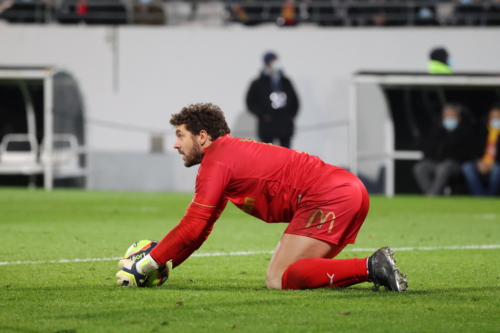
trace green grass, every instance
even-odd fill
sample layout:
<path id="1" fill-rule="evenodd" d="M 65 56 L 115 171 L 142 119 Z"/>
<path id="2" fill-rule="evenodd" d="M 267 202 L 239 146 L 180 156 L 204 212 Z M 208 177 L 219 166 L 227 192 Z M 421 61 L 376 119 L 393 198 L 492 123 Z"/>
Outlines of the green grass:
<path id="1" fill-rule="evenodd" d="M 324 289 L 300 291 L 266 290 L 265 274 L 270 254 L 240 256 L 192 257 L 174 271 L 165 285 L 155 289 L 122 288 L 115 286 L 116 261 L 0 265 L 0 332 L 284 332 L 500 332 L 500 249 L 466 250 L 401 251 L 396 253 L 401 270 L 408 274 L 410 289 L 407 293 L 372 292 L 369 282 L 343 290 Z M 0 262 L 58 260 L 63 259 L 120 257 L 134 241 L 150 238 L 159 239 L 179 221 L 192 196 L 183 194 L 115 193 L 68 191 L 45 192 L 10 189 L 0 190 Z M 353 248 L 377 248 L 381 246 L 408 247 L 500 244 L 500 202 L 496 199 L 399 197 L 391 199 L 372 197 L 371 210 Z M 275 246 L 286 224 L 271 225 L 252 218 L 229 204 L 209 239 L 198 252 L 271 251 Z M 351 252 L 341 253 L 340 258 L 369 256 L 369 252 Z"/>

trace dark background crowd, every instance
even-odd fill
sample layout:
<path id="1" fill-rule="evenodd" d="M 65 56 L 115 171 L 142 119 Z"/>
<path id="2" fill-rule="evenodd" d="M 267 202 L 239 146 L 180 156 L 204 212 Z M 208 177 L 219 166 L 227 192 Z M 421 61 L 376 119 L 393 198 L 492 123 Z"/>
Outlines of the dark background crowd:
<path id="1" fill-rule="evenodd" d="M 63 24 L 108 24 L 112 25 L 133 24 L 165 25 L 172 24 L 167 18 L 175 15 L 175 5 L 184 3 L 188 5 L 190 13 L 183 16 L 181 20 L 188 21 L 200 20 L 203 15 L 212 17 L 223 24 L 238 23 L 248 26 L 271 23 L 283 26 L 293 26 L 301 24 L 316 24 L 322 26 L 452 26 L 459 25 L 478 26 L 500 26 L 500 0 L 417 0 L 413 1 L 395 0 L 241 0 L 237 1 L 211 0 L 189 0 L 181 1 L 159 0 L 0 0 L 0 19 L 13 23 L 40 23 L 57 22 Z M 208 5 L 211 9 L 207 10 Z"/>

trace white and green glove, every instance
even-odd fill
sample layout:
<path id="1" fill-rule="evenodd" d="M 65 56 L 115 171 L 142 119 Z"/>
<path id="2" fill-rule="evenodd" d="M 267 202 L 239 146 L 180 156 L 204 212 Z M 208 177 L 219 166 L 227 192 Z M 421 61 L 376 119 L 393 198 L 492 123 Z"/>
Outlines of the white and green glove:
<path id="1" fill-rule="evenodd" d="M 116 274 L 116 278 L 118 279 L 117 283 L 119 286 L 138 287 L 146 287 L 146 283 L 148 278 L 149 277 L 158 270 L 159 266 L 151 256 L 148 255 L 136 262 L 129 259 L 123 259 L 119 261 L 118 266 L 122 269 Z"/>

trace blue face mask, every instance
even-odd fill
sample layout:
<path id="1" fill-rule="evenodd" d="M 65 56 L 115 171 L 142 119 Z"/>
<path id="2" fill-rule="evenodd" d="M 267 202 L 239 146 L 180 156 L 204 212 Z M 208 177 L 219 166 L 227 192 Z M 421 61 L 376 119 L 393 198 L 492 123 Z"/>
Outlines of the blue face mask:
<path id="1" fill-rule="evenodd" d="M 281 63 L 277 60 L 276 60 L 272 63 L 272 67 L 275 72 L 279 72 L 282 71 L 282 67 Z"/>
<path id="2" fill-rule="evenodd" d="M 491 119 L 489 123 L 492 128 L 496 129 L 500 129 L 500 119 Z"/>
<path id="3" fill-rule="evenodd" d="M 433 17 L 434 15 L 432 11 L 428 8 L 424 7 L 419 10 L 418 14 L 421 19 L 429 19 Z"/>
<path id="4" fill-rule="evenodd" d="M 443 126 L 446 130 L 451 131 L 455 130 L 458 126 L 458 119 L 454 118 L 444 118 L 443 121 Z"/>
<path id="5" fill-rule="evenodd" d="M 447 65 L 450 67 L 453 67 L 453 59 L 452 57 L 448 57 L 447 61 Z"/>

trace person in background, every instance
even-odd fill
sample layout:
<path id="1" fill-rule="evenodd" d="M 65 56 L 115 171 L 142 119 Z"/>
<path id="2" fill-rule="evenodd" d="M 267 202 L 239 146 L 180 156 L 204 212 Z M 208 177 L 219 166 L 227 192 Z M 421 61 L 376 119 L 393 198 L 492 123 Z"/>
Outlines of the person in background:
<path id="1" fill-rule="evenodd" d="M 281 15 L 277 20 L 277 24 L 281 26 L 295 26 L 297 23 L 297 10 L 295 2 L 295 0 L 285 0 L 285 1 L 281 9 Z"/>
<path id="2" fill-rule="evenodd" d="M 416 164 L 413 169 L 413 172 L 417 182 L 423 193 L 429 196 L 434 196 L 443 194 L 445 188 L 448 184 L 451 178 L 460 175 L 461 169 L 461 163 L 471 158 L 473 146 L 472 142 L 473 134 L 472 126 L 464 118 L 464 112 L 463 107 L 457 104 L 446 104 L 443 109 L 442 114 L 442 123 L 433 128 L 423 143 L 423 147 L 424 159 Z"/>
<path id="3" fill-rule="evenodd" d="M 429 55 L 430 59 L 428 65 L 429 74 L 453 74 L 452 67 L 452 61 L 450 56 L 446 49 L 442 48 L 434 48 Z"/>
<path id="4" fill-rule="evenodd" d="M 257 25 L 263 22 L 262 15 L 263 10 L 263 6 L 257 3 L 252 0 L 245 0 L 244 2 L 240 2 L 232 3 L 227 7 L 227 11 L 229 15 L 228 19 L 235 22 L 239 22 L 247 26 L 252 26 Z"/>
<path id="5" fill-rule="evenodd" d="M 280 139 L 280 145 L 287 148 L 291 147 L 291 139 L 294 133 L 294 119 L 298 112 L 299 108 L 299 101 L 291 82 L 283 73 L 282 66 L 276 54 L 270 52 L 265 54 L 263 58 L 265 67 L 260 76 L 252 82 L 246 97 L 246 101 L 249 111 L 258 117 L 258 134 L 261 141 L 267 143 L 272 143 L 275 138 Z"/>
<path id="6" fill-rule="evenodd" d="M 479 148 L 478 150 L 480 159 L 476 161 L 470 161 L 463 164 L 462 169 L 464 175 L 466 179 L 472 194 L 476 196 L 493 196 L 498 193 L 500 186 L 500 138 L 500 104 L 497 104 L 490 109 L 487 125 L 482 127 L 478 136 L 479 140 Z M 488 178 L 488 187 L 483 187 L 481 178 Z"/>
<path id="7" fill-rule="evenodd" d="M 88 11 L 88 1 L 86 0 L 79 0 L 76 6 L 76 14 L 80 17 L 87 15 Z"/>
<path id="8" fill-rule="evenodd" d="M 163 6 L 161 0 L 132 0 L 133 12 L 133 24 L 158 25 L 166 25 L 166 17 Z"/>

